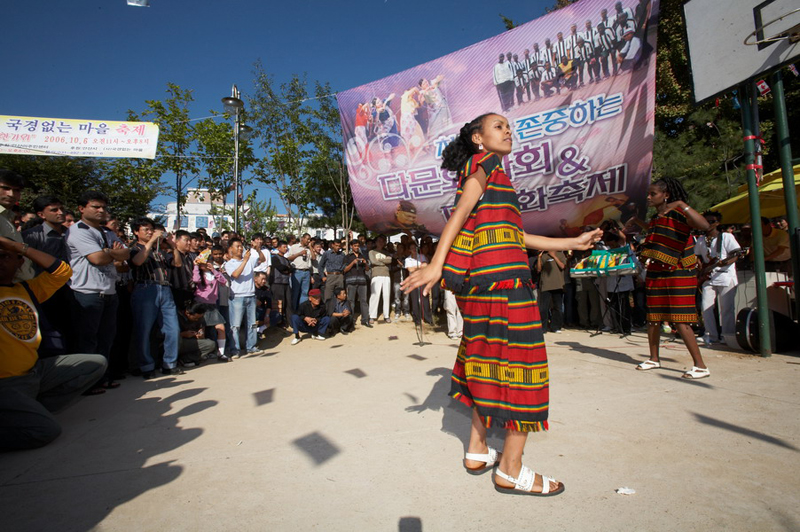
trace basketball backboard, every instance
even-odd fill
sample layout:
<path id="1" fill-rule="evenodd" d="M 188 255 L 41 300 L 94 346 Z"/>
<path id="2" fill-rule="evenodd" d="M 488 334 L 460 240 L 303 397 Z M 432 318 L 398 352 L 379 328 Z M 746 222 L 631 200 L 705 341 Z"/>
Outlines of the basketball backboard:
<path id="1" fill-rule="evenodd" d="M 776 37 L 790 30 L 800 23 L 800 13 L 798 0 L 690 0 L 684 6 L 695 102 L 699 103 L 735 87 L 741 83 L 790 62 L 800 54 L 800 42 L 787 38 Z M 778 38 L 770 42 L 765 42 L 771 37 Z"/>

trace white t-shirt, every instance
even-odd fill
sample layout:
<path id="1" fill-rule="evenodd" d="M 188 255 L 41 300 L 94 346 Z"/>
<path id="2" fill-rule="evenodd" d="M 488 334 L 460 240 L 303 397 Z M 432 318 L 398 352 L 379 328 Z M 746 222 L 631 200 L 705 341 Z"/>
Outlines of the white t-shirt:
<path id="1" fill-rule="evenodd" d="M 269 270 L 271 259 L 270 261 L 270 256 L 269 251 L 262 247 L 262 253 L 267 260 L 263 262 L 256 265 L 254 269 L 255 272 L 263 272 L 269 275 Z M 257 257 L 257 253 L 254 248 L 251 252 L 251 255 L 256 255 Z"/>
<path id="2" fill-rule="evenodd" d="M 428 263 L 427 258 L 422 254 L 418 254 L 417 259 L 410 256 L 405 259 L 404 265 L 406 269 L 412 268 L 416 268 L 420 267 L 424 263 Z"/>
<path id="3" fill-rule="evenodd" d="M 731 256 L 733 252 L 741 249 L 741 247 L 733 235 L 727 232 L 721 232 L 710 241 L 710 249 L 706 243 L 706 239 L 701 237 L 697 241 L 694 249 L 696 255 L 702 258 L 704 263 L 708 263 L 712 259 L 719 259 L 721 262 Z M 707 282 L 714 286 L 736 286 L 738 282 L 736 271 L 735 262 L 722 267 L 715 267 L 710 278 Z M 718 256 L 719 247 L 718 239 L 722 235 L 721 257 Z"/>
<path id="4" fill-rule="evenodd" d="M 300 253 L 304 250 L 308 250 L 305 256 L 301 255 L 295 258 L 292 263 L 297 270 L 310 270 L 311 266 L 311 250 L 299 243 L 289 246 L 286 256 L 287 257 Z"/>
<path id="5" fill-rule="evenodd" d="M 258 263 L 259 257 L 257 253 L 252 252 L 244 268 L 238 278 L 234 278 L 232 274 L 242 264 L 242 260 L 231 258 L 225 264 L 225 271 L 229 274 L 231 280 L 230 284 L 231 298 L 253 296 L 255 295 L 254 276 L 254 268 Z"/>

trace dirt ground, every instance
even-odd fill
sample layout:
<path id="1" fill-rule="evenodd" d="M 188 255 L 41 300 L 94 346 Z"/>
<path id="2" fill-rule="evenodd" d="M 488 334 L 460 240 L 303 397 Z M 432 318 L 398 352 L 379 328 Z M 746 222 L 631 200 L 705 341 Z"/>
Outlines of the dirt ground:
<path id="1" fill-rule="evenodd" d="M 188 370 L 185 375 L 147 381 L 131 376 L 105 395 L 84 398 L 58 416 L 65 433 L 45 449 L 0 455 L 0 497 L 4 531 L 295 530 L 441 531 L 446 530 L 800 530 L 797 492 L 800 485 L 799 352 L 763 358 L 718 348 L 702 350 L 713 375 L 708 380 L 688 381 L 679 377 L 692 363 L 682 343 L 664 343 L 664 369 L 637 373 L 634 365 L 646 358 L 646 338 L 642 332 L 627 337 L 570 330 L 546 336 L 551 369 L 550 431 L 529 437 L 524 460 L 528 466 L 565 482 L 566 492 L 548 499 L 495 493 L 490 474 L 475 477 L 465 474 L 461 462 L 469 428 L 469 410 L 446 396 L 457 345 L 441 331 L 427 331 L 422 346 L 411 322 L 361 327 L 353 335 L 289 346 L 290 339 L 273 331 L 258 344 L 263 351 L 228 364 L 214 363 Z M 489 442 L 501 446 L 501 434 L 493 431 Z M 631 496 L 616 493 L 622 486 L 636 490 Z"/>

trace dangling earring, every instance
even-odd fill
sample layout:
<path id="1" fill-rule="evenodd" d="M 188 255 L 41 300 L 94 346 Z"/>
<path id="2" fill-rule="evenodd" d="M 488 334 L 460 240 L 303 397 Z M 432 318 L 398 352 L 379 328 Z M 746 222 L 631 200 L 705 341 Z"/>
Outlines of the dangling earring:
<path id="1" fill-rule="evenodd" d="M 479 151 L 484 151 L 484 147 L 482 143 L 480 143 L 478 147 L 479 147 Z"/>

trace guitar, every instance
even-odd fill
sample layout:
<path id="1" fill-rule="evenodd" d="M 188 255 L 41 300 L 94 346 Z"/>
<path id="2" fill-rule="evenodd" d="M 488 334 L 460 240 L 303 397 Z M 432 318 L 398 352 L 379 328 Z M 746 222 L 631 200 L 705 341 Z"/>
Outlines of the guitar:
<path id="1" fill-rule="evenodd" d="M 713 259 L 708 263 L 701 267 L 698 272 L 698 287 L 702 287 L 705 282 L 709 280 L 713 273 L 713 270 L 717 267 L 724 267 L 738 260 L 747 253 L 743 250 L 739 249 L 721 262 L 719 259 Z"/>

